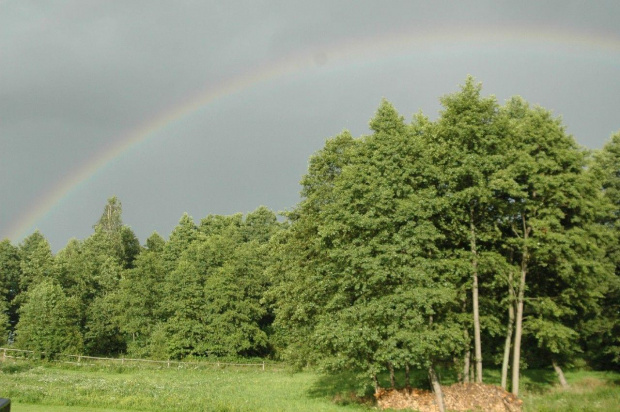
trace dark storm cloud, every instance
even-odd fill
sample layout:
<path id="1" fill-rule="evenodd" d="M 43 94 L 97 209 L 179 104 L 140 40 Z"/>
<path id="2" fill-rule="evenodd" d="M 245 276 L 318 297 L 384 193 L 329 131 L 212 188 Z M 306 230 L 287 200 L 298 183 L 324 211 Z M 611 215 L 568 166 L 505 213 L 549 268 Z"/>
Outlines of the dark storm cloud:
<path id="1" fill-rule="evenodd" d="M 485 83 L 484 93 L 495 93 L 500 101 L 516 93 L 559 113 L 581 144 L 599 148 L 613 130 L 620 128 L 616 115 L 620 102 L 618 81 L 620 36 L 616 20 L 620 10 L 618 2 L 531 2 L 293 1 L 206 2 L 202 1 L 0 1 L 0 188 L 3 197 L 0 212 L 0 239 L 60 183 L 94 160 L 104 150 L 152 120 L 231 79 L 247 76 L 298 55 L 311 59 L 294 72 L 269 79 L 222 98 L 153 135 L 151 139 L 108 165 L 65 197 L 54 209 L 35 223 L 58 249 L 72 236 L 87 237 L 108 196 L 117 194 L 123 202 L 126 220 L 143 240 L 154 228 L 166 236 L 185 210 L 199 219 L 209 213 L 247 212 L 262 204 L 280 210 L 294 206 L 308 157 L 323 145 L 324 139 L 348 128 L 356 135 L 367 132 L 367 123 L 383 95 L 392 101 L 406 118 L 420 109 L 433 118 L 439 108 L 438 96 L 454 91 L 469 72 Z M 504 27 L 514 27 L 575 32 L 587 37 L 608 39 L 617 49 L 592 54 L 549 51 L 543 38 L 538 49 L 503 48 L 501 41 L 489 49 L 428 48 L 400 55 L 398 42 L 387 55 L 363 46 L 396 33 L 451 33 L 457 40 L 459 32 L 475 28 L 491 31 Z M 360 55 L 348 60 L 337 52 L 357 44 Z"/>

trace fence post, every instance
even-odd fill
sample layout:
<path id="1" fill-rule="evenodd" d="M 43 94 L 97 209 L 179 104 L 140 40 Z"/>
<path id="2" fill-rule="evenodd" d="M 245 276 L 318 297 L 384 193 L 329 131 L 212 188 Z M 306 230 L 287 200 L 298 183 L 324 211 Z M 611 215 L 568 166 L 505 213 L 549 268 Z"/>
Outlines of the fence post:
<path id="1" fill-rule="evenodd" d="M 265 368 L 265 363 L 263 360 L 262 365 L 262 369 L 264 372 Z"/>
<path id="2" fill-rule="evenodd" d="M 7 350 L 8 349 L 4 348 L 3 355 L 3 362 L 7 361 L 6 360 L 6 354 Z"/>
<path id="3" fill-rule="evenodd" d="M 121 358 L 121 364 L 124 364 L 124 358 Z"/>
<path id="4" fill-rule="evenodd" d="M 78 355 L 78 364 L 80 364 L 81 360 L 81 355 Z"/>

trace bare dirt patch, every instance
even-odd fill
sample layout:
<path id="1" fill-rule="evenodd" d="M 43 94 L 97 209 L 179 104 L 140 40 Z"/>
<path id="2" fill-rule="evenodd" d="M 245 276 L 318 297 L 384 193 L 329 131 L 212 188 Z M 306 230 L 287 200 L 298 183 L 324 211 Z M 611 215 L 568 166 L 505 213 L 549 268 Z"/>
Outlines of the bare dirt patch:
<path id="1" fill-rule="evenodd" d="M 471 383 L 458 383 L 451 386 L 442 387 L 446 409 L 453 411 L 521 412 L 522 401 L 500 387 L 492 385 Z M 415 389 L 401 389 L 399 390 L 380 390 L 375 396 L 379 407 L 383 409 L 410 409 L 422 412 L 439 412 L 434 395 L 431 391 Z"/>

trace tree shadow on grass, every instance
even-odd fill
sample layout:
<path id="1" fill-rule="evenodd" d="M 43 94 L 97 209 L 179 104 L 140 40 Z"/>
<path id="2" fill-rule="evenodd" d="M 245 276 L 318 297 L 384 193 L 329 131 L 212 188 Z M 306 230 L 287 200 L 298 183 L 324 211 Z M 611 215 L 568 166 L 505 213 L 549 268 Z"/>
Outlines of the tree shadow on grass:
<path id="1" fill-rule="evenodd" d="M 361 403 L 368 404 L 374 402 L 374 388 L 370 379 L 362 380 L 357 372 L 339 372 L 341 373 L 321 374 L 318 378 L 308 390 L 308 396 L 312 398 L 326 398 L 331 399 L 339 404 Z M 412 369 L 410 373 L 410 386 L 414 388 L 430 390 L 430 385 L 427 372 L 423 370 Z M 395 374 L 396 388 L 400 389 L 405 387 L 405 372 L 399 369 Z M 378 375 L 379 385 L 383 388 L 388 388 L 391 386 L 389 374 L 386 372 Z M 453 372 L 449 370 L 440 370 L 444 380 L 450 383 L 456 379 Z"/>
<path id="2" fill-rule="evenodd" d="M 340 372 L 342 373 L 321 374 L 308 391 L 308 395 L 312 398 L 335 398 L 345 396 L 349 396 L 352 394 L 372 395 L 373 391 L 372 386 L 360 383 L 358 378 L 354 372 Z"/>
<path id="3" fill-rule="evenodd" d="M 526 370 L 522 372 L 521 388 L 522 388 L 529 392 L 536 393 L 542 393 L 548 390 L 549 388 L 557 383 L 557 377 L 554 371 L 543 369 L 534 369 L 530 370 Z"/>

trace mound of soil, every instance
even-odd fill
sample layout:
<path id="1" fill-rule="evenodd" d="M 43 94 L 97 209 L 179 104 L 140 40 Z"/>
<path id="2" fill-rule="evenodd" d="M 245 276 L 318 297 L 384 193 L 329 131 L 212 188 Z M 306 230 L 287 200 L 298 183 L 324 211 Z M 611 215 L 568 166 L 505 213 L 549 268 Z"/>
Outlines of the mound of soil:
<path id="1" fill-rule="evenodd" d="M 492 385 L 472 383 L 458 383 L 451 386 L 442 387 L 446 409 L 453 411 L 478 411 L 501 412 L 521 412 L 522 401 L 500 387 Z M 375 396 L 379 407 L 383 409 L 411 409 L 423 412 L 438 412 L 434 392 L 416 389 L 402 389 L 400 390 L 380 390 Z"/>

